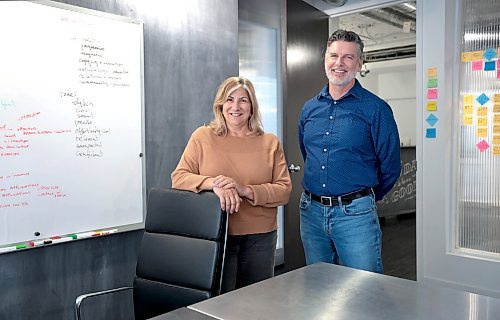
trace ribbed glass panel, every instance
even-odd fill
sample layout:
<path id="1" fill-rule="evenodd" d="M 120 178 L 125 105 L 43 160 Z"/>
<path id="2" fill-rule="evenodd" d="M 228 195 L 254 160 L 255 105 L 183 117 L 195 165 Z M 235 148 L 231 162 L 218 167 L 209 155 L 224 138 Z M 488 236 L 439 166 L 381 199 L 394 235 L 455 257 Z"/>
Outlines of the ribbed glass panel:
<path id="1" fill-rule="evenodd" d="M 498 56 L 500 44 L 500 0 L 462 0 L 462 20 L 463 26 L 462 49 L 462 61 L 460 65 L 460 87 L 459 112 L 461 120 L 460 135 L 460 160 L 459 169 L 460 173 L 458 193 L 459 204 L 457 230 L 457 247 L 478 250 L 493 253 L 500 253 L 500 96 L 499 61 Z"/>

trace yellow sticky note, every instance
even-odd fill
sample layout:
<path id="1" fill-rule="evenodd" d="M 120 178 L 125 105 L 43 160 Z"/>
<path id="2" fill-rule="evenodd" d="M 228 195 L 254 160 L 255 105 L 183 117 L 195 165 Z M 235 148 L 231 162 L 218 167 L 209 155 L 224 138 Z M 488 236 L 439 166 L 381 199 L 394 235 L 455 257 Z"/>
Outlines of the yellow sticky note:
<path id="1" fill-rule="evenodd" d="M 495 103 L 493 106 L 493 112 L 496 113 L 500 113 L 500 103 Z"/>
<path id="2" fill-rule="evenodd" d="M 500 114 L 494 114 L 493 117 L 493 123 L 496 124 L 500 124 Z"/>
<path id="3" fill-rule="evenodd" d="M 427 77 L 437 77 L 438 72 L 437 71 L 437 67 L 431 67 L 433 68 L 428 68 L 427 71 Z"/>
<path id="4" fill-rule="evenodd" d="M 484 127 L 488 125 L 488 121 L 487 119 L 489 118 L 485 117 L 477 117 L 477 118 L 476 122 L 477 126 Z"/>
<path id="5" fill-rule="evenodd" d="M 463 104 L 466 105 L 472 105 L 474 100 L 474 96 L 470 94 L 468 94 L 463 96 Z"/>
<path id="6" fill-rule="evenodd" d="M 500 155 L 500 146 L 494 145 L 493 148 L 493 155 L 497 155 L 496 156 Z"/>
<path id="7" fill-rule="evenodd" d="M 472 52 L 462 52 L 461 57 L 461 61 L 464 62 L 469 62 L 473 60 L 472 56 L 473 58 Z"/>
<path id="8" fill-rule="evenodd" d="M 475 52 L 471 52 L 472 58 L 472 60 L 483 60 L 483 51 L 473 51 Z"/>
<path id="9" fill-rule="evenodd" d="M 464 105 L 463 108 L 463 113 L 467 115 L 472 115 L 473 113 L 473 105 Z"/>
<path id="10" fill-rule="evenodd" d="M 478 127 L 476 132 L 476 136 L 480 138 L 484 138 L 487 137 L 487 127 Z"/>
<path id="11" fill-rule="evenodd" d="M 500 135 L 494 135 L 493 138 L 493 145 L 497 145 L 500 146 Z"/>
<path id="12" fill-rule="evenodd" d="M 500 103 L 500 94 L 494 94 L 494 96 L 493 100 L 495 104 Z"/>
<path id="13" fill-rule="evenodd" d="M 473 116 L 471 115 L 464 115 L 463 118 L 463 125 L 472 125 L 473 123 Z"/>
<path id="14" fill-rule="evenodd" d="M 480 116 L 487 116 L 487 114 L 488 108 L 486 107 L 478 107 L 477 110 L 477 115 Z"/>
<path id="15" fill-rule="evenodd" d="M 427 103 L 426 110 L 429 111 L 437 111 L 437 101 L 428 101 Z"/>
<path id="16" fill-rule="evenodd" d="M 500 125 L 494 125 L 493 128 L 493 133 L 496 134 L 500 134 Z"/>

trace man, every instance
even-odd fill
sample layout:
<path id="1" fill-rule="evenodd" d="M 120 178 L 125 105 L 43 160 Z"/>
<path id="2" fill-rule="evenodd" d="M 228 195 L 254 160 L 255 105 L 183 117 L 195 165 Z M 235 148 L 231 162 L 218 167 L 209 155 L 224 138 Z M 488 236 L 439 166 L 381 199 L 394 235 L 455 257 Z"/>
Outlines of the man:
<path id="1" fill-rule="evenodd" d="M 302 184 L 304 189 L 300 201 L 300 227 L 307 265 L 322 261 L 375 272 L 383 273 L 381 253 L 382 238 L 375 202 L 381 199 L 393 186 L 400 174 L 400 146 L 398 130 L 390 107 L 386 102 L 362 87 L 355 77 L 362 67 L 363 61 L 363 44 L 359 36 L 352 31 L 338 30 L 329 37 L 324 58 L 325 70 L 329 82 L 318 95 L 306 102 L 303 107 L 299 124 L 299 141 L 305 168 Z"/>

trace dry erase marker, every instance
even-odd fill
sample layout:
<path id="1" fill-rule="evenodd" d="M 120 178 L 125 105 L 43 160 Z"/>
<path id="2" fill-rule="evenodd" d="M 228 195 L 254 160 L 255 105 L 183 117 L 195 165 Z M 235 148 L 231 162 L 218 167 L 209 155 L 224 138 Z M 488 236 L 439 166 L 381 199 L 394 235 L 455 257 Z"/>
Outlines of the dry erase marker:
<path id="1" fill-rule="evenodd" d="M 119 230 L 117 229 L 113 229 L 109 230 L 105 230 L 100 232 L 99 234 L 102 235 L 106 235 L 110 234 L 115 233 Z"/>
<path id="2" fill-rule="evenodd" d="M 38 240 L 40 241 L 35 241 L 29 242 L 29 246 L 32 247 L 43 245 L 45 244 L 44 241 L 45 240 Z"/>
<path id="3" fill-rule="evenodd" d="M 28 246 L 24 243 L 16 245 L 16 249 L 23 249 L 27 247 Z"/>
<path id="4" fill-rule="evenodd" d="M 10 252 L 13 251 L 14 251 L 18 248 L 15 246 L 9 246 L 11 247 L 6 247 L 0 248 L 0 253 Z"/>
<path id="5" fill-rule="evenodd" d="M 84 233 L 80 233 L 76 234 L 77 239 L 89 238 L 95 235 L 95 232 L 86 232 Z"/>
<path id="6" fill-rule="evenodd" d="M 54 239 L 52 240 L 52 244 L 64 242 L 71 241 L 74 239 L 71 237 L 60 237 L 56 239 Z"/>

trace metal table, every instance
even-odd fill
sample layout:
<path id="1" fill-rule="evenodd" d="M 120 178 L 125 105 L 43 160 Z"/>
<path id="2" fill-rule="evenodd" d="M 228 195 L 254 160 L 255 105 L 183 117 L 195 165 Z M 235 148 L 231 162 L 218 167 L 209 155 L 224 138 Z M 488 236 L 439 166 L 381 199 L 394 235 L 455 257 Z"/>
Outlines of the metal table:
<path id="1" fill-rule="evenodd" d="M 320 263 L 289 272 L 268 280 L 191 305 L 188 308 L 219 319 L 237 320 L 256 319 L 290 320 L 319 319 L 353 319 L 358 320 L 369 319 L 394 320 L 416 319 L 427 320 L 431 319 L 454 320 L 500 319 L 500 299 L 465 292 L 446 288 L 430 286 L 412 281 L 324 263 Z"/>
<path id="2" fill-rule="evenodd" d="M 209 316 L 204 314 L 184 307 L 185 308 L 180 308 L 170 312 L 148 319 L 151 320 L 214 320 L 215 318 Z"/>

